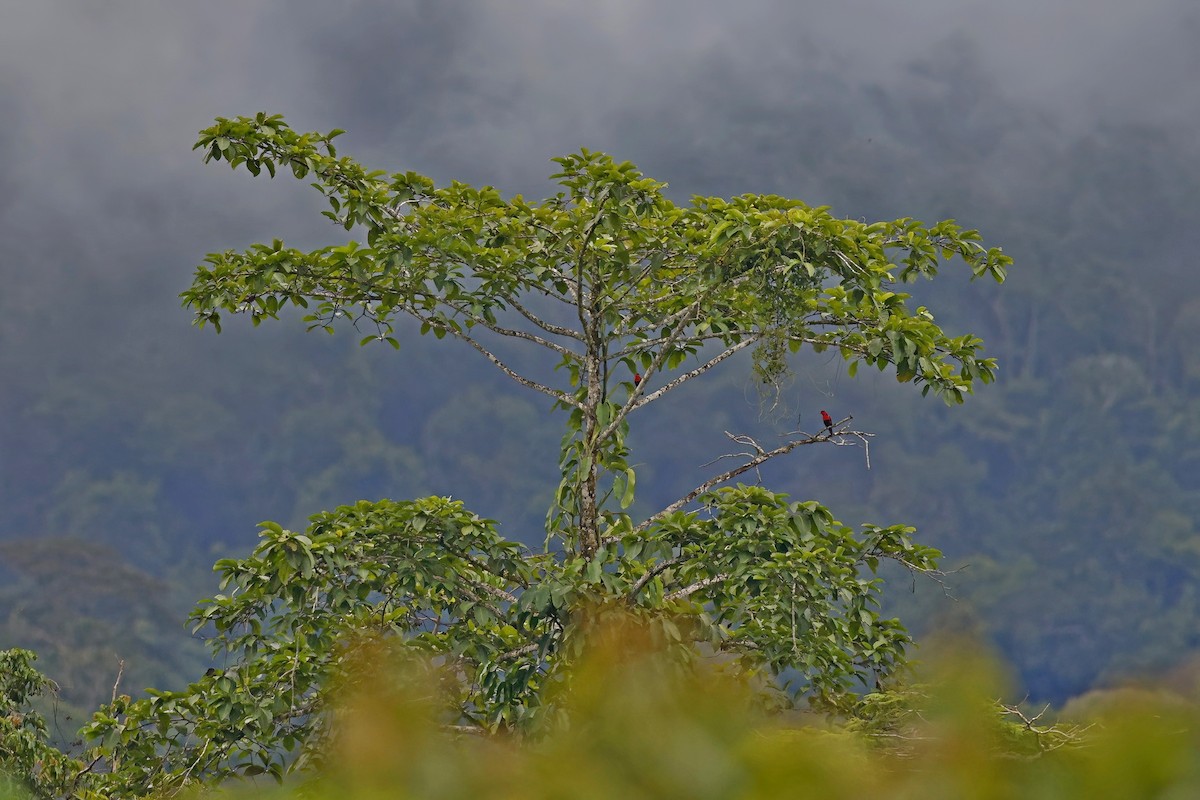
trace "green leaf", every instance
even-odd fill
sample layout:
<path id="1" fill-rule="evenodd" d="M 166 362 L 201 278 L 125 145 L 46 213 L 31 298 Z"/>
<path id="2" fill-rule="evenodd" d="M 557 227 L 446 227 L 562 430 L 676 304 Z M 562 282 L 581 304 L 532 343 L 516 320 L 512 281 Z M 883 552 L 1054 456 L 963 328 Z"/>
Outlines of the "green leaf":
<path id="1" fill-rule="evenodd" d="M 627 510 L 634 500 L 635 492 L 636 476 L 633 468 L 626 468 L 624 472 L 625 476 L 625 487 L 620 499 L 620 507 Z"/>

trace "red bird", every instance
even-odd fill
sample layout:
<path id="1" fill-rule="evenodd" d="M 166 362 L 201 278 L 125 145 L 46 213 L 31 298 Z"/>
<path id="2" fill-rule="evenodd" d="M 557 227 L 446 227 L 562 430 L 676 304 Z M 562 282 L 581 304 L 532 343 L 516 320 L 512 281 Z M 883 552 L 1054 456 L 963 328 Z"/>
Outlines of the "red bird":
<path id="1" fill-rule="evenodd" d="M 640 373 L 635 372 L 633 380 L 635 387 L 639 385 L 642 379 Z"/>
<path id="2" fill-rule="evenodd" d="M 821 410 L 821 416 L 824 424 L 827 430 L 831 433 L 833 432 L 833 427 L 834 423 L 831 417 L 826 410 Z"/>

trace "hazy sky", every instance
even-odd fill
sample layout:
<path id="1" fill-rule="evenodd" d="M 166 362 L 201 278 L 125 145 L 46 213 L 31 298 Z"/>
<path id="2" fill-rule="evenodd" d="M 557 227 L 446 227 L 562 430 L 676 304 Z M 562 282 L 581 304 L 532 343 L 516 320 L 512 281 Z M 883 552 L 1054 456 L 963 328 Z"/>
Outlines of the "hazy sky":
<path id="1" fill-rule="evenodd" d="M 21 201 L 48 200 L 62 211 L 100 217 L 104 198 L 114 191 L 142 191 L 154 201 L 204 189 L 193 184 L 203 171 L 189 150 L 196 131 L 215 116 L 267 110 L 284 113 L 299 128 L 347 127 L 351 142 L 393 163 L 432 172 L 473 172 L 487 179 L 525 184 L 546 174 L 548 156 L 583 145 L 626 151 L 653 150 L 666 144 L 683 151 L 734 123 L 722 110 L 751 100 L 783 106 L 834 82 L 852 93 L 873 85 L 901 95 L 922 78 L 914 64 L 939 64 L 938 53 L 952 47 L 965 51 L 1006 100 L 1047 110 L 1063 127 L 1081 129 L 1102 121 L 1194 125 L 1200 115 L 1200 10 L 1188 0 L 1019 0 L 1004 3 L 949 0 L 733 3 L 621 0 L 581 3 L 536 0 L 501 2 L 257 2 L 157 3 L 120 0 L 98 4 L 48 1 L 8 4 L 0 14 L 0 136 L 7 156 L 0 165 L 0 184 L 32 193 Z M 669 175 L 674 184 L 686 183 L 688 175 Z"/>
<path id="2" fill-rule="evenodd" d="M 946 179 L 946 206 L 967 203 L 971 191 L 1021 181 L 1053 160 L 1047 140 L 1078 137 L 1097 127 L 1139 124 L 1192 131 L 1200 120 L 1200 12 L 1191 0 L 1014 0 L 1005 3 L 943 0 L 731 3 L 623 0 L 600 2 L 300 2 L 9 2 L 0 12 L 0 280 L 0 343 L 5 361 L 50 362 L 55 340 L 91 359 L 98 347 L 112 353 L 160 324 L 188 324 L 175 299 L 204 253 L 279 235 L 300 244 L 321 241 L 328 231 L 313 213 L 317 198 L 298 182 L 257 180 L 203 164 L 190 145 L 213 117 L 278 111 L 299 129 L 347 128 L 341 147 L 374 168 L 407 169 L 543 196 L 552 156 L 585 146 L 630 159 L 680 193 L 776 191 L 859 214 L 858 201 L 901 213 L 944 213 L 904 207 L 907 182 Z M 912 143 L 934 140 L 976 167 L 965 179 L 941 176 Z M 873 176 L 887 172 L 892 184 L 881 190 Z"/>

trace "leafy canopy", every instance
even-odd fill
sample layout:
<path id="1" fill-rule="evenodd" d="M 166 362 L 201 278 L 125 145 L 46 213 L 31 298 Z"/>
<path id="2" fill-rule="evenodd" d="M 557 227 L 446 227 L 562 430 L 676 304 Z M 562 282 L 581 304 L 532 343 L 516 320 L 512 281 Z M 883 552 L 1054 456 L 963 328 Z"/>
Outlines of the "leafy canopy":
<path id="1" fill-rule="evenodd" d="M 561 724 L 570 666 L 583 651 L 592 621 L 617 613 L 638 616 L 681 664 L 713 658 L 733 673 L 825 708 L 850 710 L 858 688 L 885 687 L 903 664 L 908 637 L 899 622 L 879 614 L 882 558 L 921 572 L 936 570 L 937 552 L 914 542 L 912 527 L 867 525 L 856 534 L 816 502 L 794 502 L 761 486 L 732 484 L 738 477 L 803 445 L 849 444 L 868 435 L 841 421 L 832 430 L 791 432 L 783 444 L 769 449 L 748 436 L 728 434 L 746 453 L 652 515 L 632 518 L 636 481 L 626 441 L 629 415 L 746 349 L 763 381 L 779 380 L 787 353 L 806 345 L 885 369 L 954 405 L 995 372 L 974 336 L 949 337 L 897 284 L 936 274 L 943 259 L 956 258 L 974 273 L 1003 281 L 1009 258 L 949 220 L 929 227 L 910 219 L 865 224 L 779 196 L 697 197 L 680 207 L 631 165 L 588 150 L 557 159 L 559 192 L 537 203 L 456 182 L 440 187 L 419 174 L 369 171 L 334 149 L 337 134 L 296 133 L 279 116 L 261 115 L 217 121 L 196 144 L 211 159 L 258 174 L 289 170 L 328 198 L 327 217 L 361 238 L 304 252 L 278 241 L 209 255 L 182 298 L 201 324 L 219 329 L 225 314 L 248 314 L 255 324 L 299 306 L 310 329 L 346 326 L 398 348 L 397 320 L 412 316 L 425 334 L 461 339 L 517 383 L 547 396 L 564 415 L 560 482 L 546 522 L 546 547 L 537 552 L 500 536 L 496 524 L 445 498 L 364 502 L 315 515 L 303 533 L 262 522 L 259 545 L 251 557 L 218 562 L 222 593 L 201 604 L 192 617 L 198 629 L 209 629 L 224 665 L 180 692 L 155 692 L 143 701 L 121 698 L 101 711 L 87 731 L 113 768 L 104 780 L 124 794 L 162 791 L 231 774 L 275 773 L 318 758 L 332 730 L 330 687 L 351 678 L 347 666 L 366 637 L 430 655 L 447 699 L 439 717 L 448 726 L 536 733 Z M 524 374 L 501 358 L 503 341 L 540 350 L 558 370 L 554 383 Z"/>
<path id="2" fill-rule="evenodd" d="M 37 658 L 32 651 L 15 648 L 0 651 L 0 796 L 17 796 L 22 789 L 37 798 L 55 798 L 75 790 L 86 770 L 83 763 L 63 753 L 50 744 L 50 727 L 38 707 L 38 701 L 56 694 L 58 687 L 33 666 Z"/>

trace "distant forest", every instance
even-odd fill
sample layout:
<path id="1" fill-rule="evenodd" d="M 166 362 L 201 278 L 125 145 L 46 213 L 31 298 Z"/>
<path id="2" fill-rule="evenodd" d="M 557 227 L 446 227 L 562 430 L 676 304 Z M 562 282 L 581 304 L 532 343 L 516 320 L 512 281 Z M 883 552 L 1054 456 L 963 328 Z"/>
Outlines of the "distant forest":
<path id="1" fill-rule="evenodd" d="M 917 635 L 946 624 L 979 631 L 1005 656 L 1031 699 L 1057 702 L 1132 675 L 1156 675 L 1187 666 L 1200 642 L 1200 287 L 1190 278 L 1200 206 L 1200 143 L 1192 132 L 1125 125 L 1072 133 L 999 94 L 965 54 L 952 48 L 902 95 L 876 86 L 844 91 L 833 78 L 793 105 L 770 104 L 727 84 L 717 67 L 706 79 L 714 98 L 743 97 L 720 112 L 732 120 L 712 135 L 624 154 L 683 200 L 691 193 L 777 192 L 865 219 L 954 217 L 1016 259 L 1003 288 L 947 278 L 912 290 L 940 310 L 946 332 L 978 334 L 1000 362 L 1000 379 L 954 410 L 896 386 L 890 374 L 849 376 L 837 355 L 804 355 L 780 396 L 756 386 L 748 359 L 723 364 L 721 378 L 677 394 L 631 425 L 632 460 L 639 469 L 639 503 L 659 508 L 715 470 L 703 465 L 729 448 L 724 433 L 817 429 L 822 407 L 874 433 L 868 466 L 861 448 L 813 448 L 772 467 L 767 482 L 799 499 L 820 499 L 846 523 L 915 524 L 921 540 L 945 551 L 947 587 L 895 575 L 894 608 Z M 559 427 L 545 424 L 547 402 L 506 381 L 467 348 L 405 334 L 399 353 L 345 336 L 303 335 L 299 319 L 252 332 L 237 320 L 220 337 L 189 327 L 188 312 L 160 299 L 190 282 L 178 252 L 146 244 L 164 259 L 155 272 L 62 280 L 92 244 L 78 240 L 28 241 L 6 216 L 2 233 L 37 271 L 27 290 L 0 292 L 0 644 L 35 649 L 69 705 L 85 708 L 109 696 L 122 660 L 124 691 L 183 686 L 208 664 L 204 643 L 184 630 L 187 608 L 216 591 L 211 562 L 251 551 L 258 521 L 272 518 L 298 526 L 317 511 L 361 499 L 451 495 L 499 522 L 503 534 L 538 546 L 555 481 Z M 210 231 L 209 251 L 240 245 Z"/>

